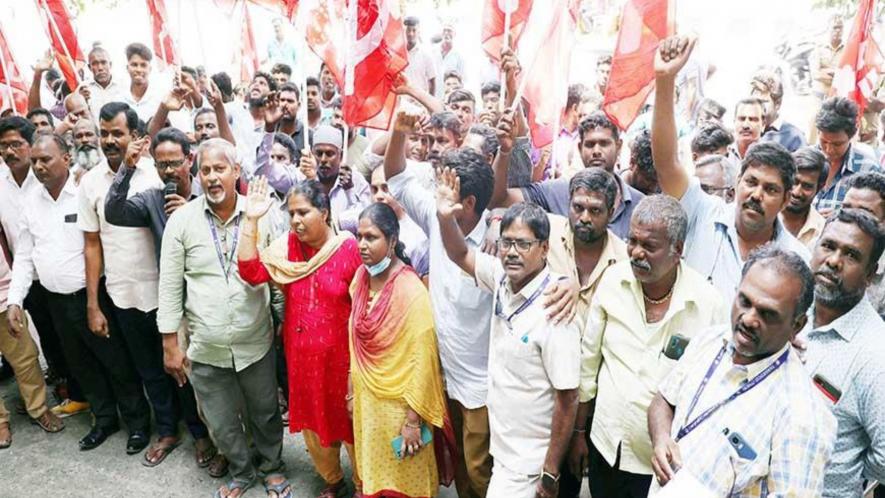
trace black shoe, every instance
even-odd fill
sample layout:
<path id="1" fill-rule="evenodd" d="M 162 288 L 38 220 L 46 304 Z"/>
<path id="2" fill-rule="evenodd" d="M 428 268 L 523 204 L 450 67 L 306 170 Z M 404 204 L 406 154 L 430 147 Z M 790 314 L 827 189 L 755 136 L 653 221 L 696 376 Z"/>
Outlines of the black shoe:
<path id="1" fill-rule="evenodd" d="M 147 431 L 136 430 L 132 432 L 127 440 L 126 453 L 130 455 L 138 454 L 147 447 L 150 442 L 150 437 Z"/>
<path id="2" fill-rule="evenodd" d="M 86 451 L 94 449 L 101 445 L 111 435 L 119 431 L 119 426 L 117 425 L 106 427 L 102 427 L 95 425 L 88 434 L 79 441 L 79 447 L 81 451 Z"/>

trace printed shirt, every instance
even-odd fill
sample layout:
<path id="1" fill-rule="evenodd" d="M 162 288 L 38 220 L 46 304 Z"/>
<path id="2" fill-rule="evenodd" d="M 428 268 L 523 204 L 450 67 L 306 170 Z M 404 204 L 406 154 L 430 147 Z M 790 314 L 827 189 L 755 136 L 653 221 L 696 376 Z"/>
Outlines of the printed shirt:
<path id="1" fill-rule="evenodd" d="M 748 365 L 738 365 L 733 362 L 734 345 L 730 324 L 710 328 L 692 340 L 683 356 L 661 385 L 659 391 L 666 401 L 675 407 L 671 437 L 675 438 L 681 428 L 707 409 L 730 396 L 744 384 L 758 375 L 787 351 L 786 361 L 752 389 L 717 411 L 678 442 L 683 461 L 681 472 L 689 472 L 717 496 L 744 497 L 790 496 L 805 497 L 820 496 L 823 489 L 824 469 L 833 448 L 836 430 L 835 418 L 826 408 L 822 397 L 812 383 L 798 355 L 788 343 L 773 355 Z M 753 459 L 741 458 L 725 436 L 726 429 L 729 434 L 739 433 L 757 455 Z M 725 352 L 723 359 L 711 376 L 693 412 L 687 411 L 714 359 L 724 346 Z M 658 489 L 657 481 L 653 480 L 651 493 Z"/>

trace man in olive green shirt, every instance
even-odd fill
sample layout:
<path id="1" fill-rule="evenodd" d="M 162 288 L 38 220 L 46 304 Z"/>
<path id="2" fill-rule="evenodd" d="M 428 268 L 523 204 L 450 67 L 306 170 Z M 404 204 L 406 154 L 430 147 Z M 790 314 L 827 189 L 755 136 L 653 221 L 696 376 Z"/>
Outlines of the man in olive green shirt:
<path id="1" fill-rule="evenodd" d="M 236 255 L 240 223 L 244 215 L 246 201 L 236 193 L 235 185 L 240 172 L 234 147 L 222 139 L 210 139 L 202 144 L 198 152 L 201 186 L 205 195 L 180 208 L 170 217 L 163 237 L 160 265 L 160 300 L 157 321 L 163 336 L 165 369 L 181 384 L 187 382 L 186 371 L 190 367 L 189 376 L 219 450 L 228 457 L 231 480 L 221 491 L 221 496 L 239 497 L 253 484 L 258 474 L 267 475 L 265 484 L 279 490 L 278 494 L 285 496 L 288 483 L 281 473 L 282 425 L 277 396 L 274 355 L 271 350 L 273 338 L 268 285 L 253 287 L 240 280 Z M 177 331 L 182 318 L 187 318 L 190 338 L 186 356 L 178 345 Z M 253 446 L 260 458 L 260 464 L 254 466 L 244 424 L 249 426 Z"/>

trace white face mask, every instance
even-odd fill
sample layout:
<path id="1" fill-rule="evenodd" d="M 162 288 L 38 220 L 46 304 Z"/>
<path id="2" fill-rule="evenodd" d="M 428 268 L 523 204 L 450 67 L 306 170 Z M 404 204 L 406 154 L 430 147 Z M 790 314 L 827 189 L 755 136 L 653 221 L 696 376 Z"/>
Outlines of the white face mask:
<path id="1" fill-rule="evenodd" d="M 376 276 L 384 272 L 390 265 L 392 261 L 390 256 L 385 256 L 382 260 L 377 263 L 373 265 L 366 265 L 367 270 L 370 276 Z"/>

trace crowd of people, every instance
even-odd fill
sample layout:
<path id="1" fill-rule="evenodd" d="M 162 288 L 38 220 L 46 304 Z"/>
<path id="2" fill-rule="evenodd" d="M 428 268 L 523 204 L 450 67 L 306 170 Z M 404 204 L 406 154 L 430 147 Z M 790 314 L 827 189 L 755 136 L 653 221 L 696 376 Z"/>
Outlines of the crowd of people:
<path id="1" fill-rule="evenodd" d="M 36 63 L 26 118 L 8 112 L 0 120 L 0 305 L 0 355 L 14 370 L 24 412 L 47 433 L 62 431 L 65 417 L 89 413 L 94 419 L 78 448 L 91 451 L 125 426 L 126 453 L 155 468 L 184 442 L 183 422 L 193 441 L 195 463 L 214 477 L 228 477 L 214 497 L 238 497 L 257 484 L 272 498 L 295 496 L 282 456 L 284 428 L 301 435 L 324 488 L 319 497 L 431 497 L 453 482 L 459 497 L 577 497 L 586 481 L 592 497 L 859 497 L 885 475 L 885 282 L 885 183 L 877 132 L 864 134 L 856 103 L 830 94 L 833 54 L 815 59 L 818 105 L 810 135 L 779 114 L 785 89 L 779 72 L 761 67 L 748 81 L 727 127 L 724 106 L 698 94 L 702 72 L 687 73 L 696 39 L 677 35 L 663 41 L 655 54 L 655 97 L 633 128 L 621 131 L 600 109 L 612 58 L 599 58 L 596 83 L 571 85 L 555 143 L 537 150 L 529 137 L 525 106 L 513 102 L 521 69 L 513 51 L 505 47 L 477 96 L 465 86 L 464 60 L 453 48 L 454 27 L 447 26 L 433 52 L 419 43 L 420 21 L 404 21 L 410 64 L 395 84 L 400 104 L 389 130 L 373 132 L 344 126 L 340 88 L 325 65 L 302 86 L 293 75 L 294 54 L 278 28 L 267 64 L 241 91 L 227 74 L 181 66 L 167 94 L 151 75 L 153 52 L 138 42 L 125 47 L 129 84 L 112 75 L 109 50 L 99 44 L 88 53 L 89 82 L 70 92 L 48 56 Z M 9 414 L 0 400 L 0 449 L 13 445 Z M 825 51 L 839 52 L 842 21 L 837 19 Z M 344 478 L 342 446 L 353 466 L 352 487 Z M 58 100 L 42 107 L 48 75 Z"/>

